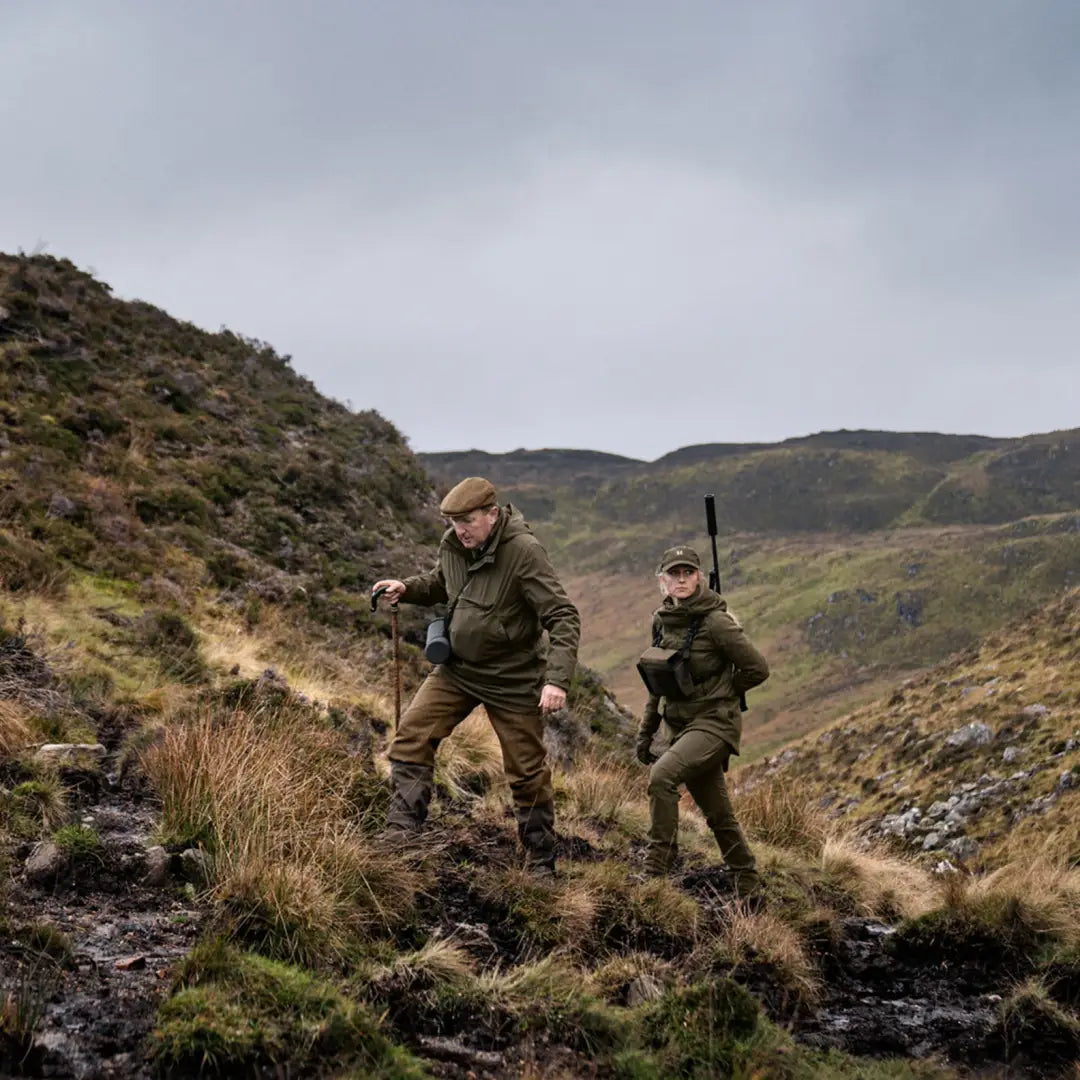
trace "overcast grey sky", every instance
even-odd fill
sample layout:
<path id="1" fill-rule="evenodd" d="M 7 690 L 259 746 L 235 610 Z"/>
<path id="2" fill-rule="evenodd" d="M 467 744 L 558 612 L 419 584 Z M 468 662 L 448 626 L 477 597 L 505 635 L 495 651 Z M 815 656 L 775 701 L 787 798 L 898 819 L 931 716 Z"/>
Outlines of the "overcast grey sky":
<path id="1" fill-rule="evenodd" d="M 122 296 L 142 298 L 213 330 L 221 325 L 269 341 L 325 393 L 389 417 L 419 450 L 577 446 L 652 458 L 686 443 L 775 439 L 843 426 L 1013 435 L 1080 425 L 1080 4 L 1072 0 L 575 0 L 0 0 L 0 251 L 39 246 L 93 270 Z"/>

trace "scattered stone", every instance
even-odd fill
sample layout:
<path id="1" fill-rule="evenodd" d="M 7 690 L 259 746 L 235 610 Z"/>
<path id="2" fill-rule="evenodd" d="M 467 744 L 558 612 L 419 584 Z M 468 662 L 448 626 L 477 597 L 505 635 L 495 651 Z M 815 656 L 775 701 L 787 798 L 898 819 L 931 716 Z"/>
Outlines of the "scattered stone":
<path id="1" fill-rule="evenodd" d="M 165 886 L 168 882 L 170 875 L 170 855 L 163 846 L 155 845 L 146 850 L 146 872 L 143 880 L 144 884 L 153 887 Z"/>
<path id="2" fill-rule="evenodd" d="M 188 848 L 181 853 L 180 858 L 182 871 L 186 879 L 196 884 L 204 884 L 209 881 L 210 873 L 210 859 L 206 851 L 200 848 Z"/>
<path id="3" fill-rule="evenodd" d="M 10 318 L 10 312 L 7 308 L 0 304 L 0 325 L 6 321 Z"/>
<path id="4" fill-rule="evenodd" d="M 647 973 L 642 973 L 632 980 L 627 990 L 626 1001 L 627 1007 L 632 1008 L 644 1003 L 655 1001 L 663 996 L 663 986 L 656 977 Z"/>
<path id="5" fill-rule="evenodd" d="M 1045 717 L 1050 714 L 1050 709 L 1046 705 L 1039 703 L 1026 706 L 1022 709 L 1021 714 L 1026 717 L 1039 719 Z"/>
<path id="6" fill-rule="evenodd" d="M 913 807 L 902 813 L 886 815 L 882 818 L 879 827 L 881 832 L 906 838 L 916 831 L 922 815 L 918 807 Z"/>
<path id="7" fill-rule="evenodd" d="M 503 1056 L 496 1052 L 473 1049 L 452 1038 L 441 1036 L 421 1035 L 417 1041 L 427 1056 L 466 1066 L 476 1066 L 487 1070 L 499 1068 L 504 1065 Z"/>
<path id="8" fill-rule="evenodd" d="M 68 857 L 57 845 L 50 841 L 43 841 L 36 844 L 25 864 L 24 869 L 28 881 L 41 885 L 51 884 L 60 875 L 67 865 Z"/>
<path id="9" fill-rule="evenodd" d="M 119 959 L 115 962 L 116 969 L 123 971 L 136 970 L 140 970 L 146 967 L 146 957 L 142 953 Z"/>
<path id="10" fill-rule="evenodd" d="M 46 513 L 47 517 L 66 519 L 73 519 L 78 513 L 78 505 L 60 492 L 52 494 Z"/>
<path id="11" fill-rule="evenodd" d="M 1080 782 L 1074 770 L 1070 769 L 1061 773 L 1059 779 L 1057 786 L 1058 790 L 1064 790 L 1076 788 Z"/>
<path id="12" fill-rule="evenodd" d="M 930 851 L 939 847 L 941 843 L 941 837 L 939 833 L 935 831 L 931 831 L 925 835 L 921 848 L 925 851 Z"/>
<path id="13" fill-rule="evenodd" d="M 959 862 L 963 863 L 975 857 L 979 849 L 977 842 L 970 837 L 962 836 L 947 842 L 944 849 Z"/>
<path id="14" fill-rule="evenodd" d="M 972 748 L 985 745 L 991 741 L 992 733 L 989 725 L 983 722 L 976 721 L 958 729 L 946 738 L 945 742 L 947 746 L 963 749 Z"/>
<path id="15" fill-rule="evenodd" d="M 1009 745 L 1004 750 L 1002 756 L 1003 761 L 1008 764 L 1012 764 L 1022 755 L 1022 749 L 1014 745 Z"/>
<path id="16" fill-rule="evenodd" d="M 34 760 L 41 765 L 56 768 L 68 767 L 83 768 L 96 768 L 100 765 L 106 754 L 106 748 L 100 744 L 44 744 L 38 748 L 34 755 Z"/>

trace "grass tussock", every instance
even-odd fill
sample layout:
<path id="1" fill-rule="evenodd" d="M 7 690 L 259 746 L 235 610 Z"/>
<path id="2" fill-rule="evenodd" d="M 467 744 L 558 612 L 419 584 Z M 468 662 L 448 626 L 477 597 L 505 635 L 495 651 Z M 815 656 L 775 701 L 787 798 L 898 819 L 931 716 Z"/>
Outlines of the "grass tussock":
<path id="1" fill-rule="evenodd" d="M 627 866 L 621 862 L 609 860 L 583 867 L 579 880 L 595 897 L 596 909 L 591 947 L 606 952 L 647 948 L 654 951 L 682 952 L 696 939 L 700 913 L 697 903 L 665 878 L 654 878 L 640 883 L 630 880 Z"/>
<path id="2" fill-rule="evenodd" d="M 531 948 L 577 947 L 591 940 L 601 900 L 587 882 L 573 878 L 556 881 L 537 877 L 526 868 L 515 866 L 484 874 L 476 882 L 476 894 L 486 903 L 505 908 L 509 920 L 518 927 L 526 945 Z"/>
<path id="3" fill-rule="evenodd" d="M 0 757 L 10 757 L 32 745 L 35 740 L 29 722 L 29 715 L 27 710 L 17 702 L 0 699 Z"/>
<path id="4" fill-rule="evenodd" d="M 277 958 L 316 964 L 342 956 L 357 938 L 398 926 L 412 918 L 420 877 L 401 857 L 374 846 L 357 819 L 354 776 L 339 733 L 312 724 L 277 724 L 274 711 L 205 711 L 166 728 L 159 742 L 143 754 L 143 766 L 162 799 L 161 839 L 172 845 L 201 845 L 211 856 L 213 894 L 225 906 L 239 939 Z"/>
<path id="5" fill-rule="evenodd" d="M 779 776 L 758 783 L 746 790 L 736 792 L 733 799 L 736 816 L 750 838 L 778 847 L 815 857 L 821 853 L 829 831 L 829 822 L 823 810 L 807 796 L 801 785 L 784 776 Z"/>
<path id="6" fill-rule="evenodd" d="M 714 970 L 722 971 L 725 963 L 736 969 L 741 966 L 767 965 L 776 974 L 780 987 L 806 1005 L 813 1005 L 820 993 L 820 976 L 797 930 L 778 916 L 767 912 L 752 913 L 736 906 L 726 922 L 718 941 L 708 952 Z"/>
<path id="7" fill-rule="evenodd" d="M 324 1074 L 328 1070 L 348 1069 L 351 1075 L 379 1076 L 391 1080 L 418 1080 L 425 1074 L 417 1061 L 383 1035 L 373 1014 L 312 973 L 213 941 L 197 947 L 182 965 L 175 982 L 173 995 L 161 1005 L 152 1039 L 155 1061 L 165 1075 L 235 1076 L 260 1074 L 268 1068 L 294 1075 Z"/>
<path id="8" fill-rule="evenodd" d="M 440 791 L 452 801 L 469 801 L 485 794 L 501 779 L 503 772 L 501 749 L 495 731 L 483 710 L 478 709 L 459 725 L 441 747 L 436 761 L 435 782 Z"/>
<path id="9" fill-rule="evenodd" d="M 990 917 L 1016 912 L 1033 931 L 1065 946 L 1080 946 L 1080 869 L 1058 862 L 1038 858 L 1033 860 L 1012 862 L 981 878 L 969 880 L 959 899 L 959 906 Z"/>
<path id="10" fill-rule="evenodd" d="M 560 811 L 567 820 L 583 822 L 606 829 L 616 829 L 632 835 L 641 835 L 648 827 L 649 815 L 645 781 L 640 771 L 614 760 L 588 757 L 576 765 L 574 769 L 561 775 L 559 781 Z"/>
<path id="11" fill-rule="evenodd" d="M 930 875 L 915 863 L 896 857 L 876 848 L 864 846 L 847 834 L 827 838 L 822 847 L 820 863 L 826 879 L 850 897 L 856 910 L 866 916 L 888 920 L 916 917 L 932 909 L 937 904 L 937 889 Z"/>

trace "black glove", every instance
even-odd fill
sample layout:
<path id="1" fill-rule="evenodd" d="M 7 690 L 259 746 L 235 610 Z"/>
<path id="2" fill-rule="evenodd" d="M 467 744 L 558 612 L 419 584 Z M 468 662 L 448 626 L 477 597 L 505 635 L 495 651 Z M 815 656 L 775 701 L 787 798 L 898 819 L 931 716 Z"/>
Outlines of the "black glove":
<path id="1" fill-rule="evenodd" d="M 646 736 L 643 735 L 638 738 L 636 745 L 636 758 L 644 765 L 652 765 L 658 758 L 651 752 L 652 735 Z"/>

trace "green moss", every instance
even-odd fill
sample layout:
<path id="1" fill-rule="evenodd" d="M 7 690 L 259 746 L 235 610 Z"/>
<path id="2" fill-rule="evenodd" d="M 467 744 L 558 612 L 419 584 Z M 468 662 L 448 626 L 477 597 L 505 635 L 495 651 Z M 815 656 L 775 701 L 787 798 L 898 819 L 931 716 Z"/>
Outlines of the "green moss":
<path id="1" fill-rule="evenodd" d="M 273 1066 L 302 1076 L 327 1069 L 356 1071 L 360 1075 L 396 1080 L 417 1080 L 426 1074 L 418 1062 L 379 1031 L 379 1023 L 372 1014 L 311 973 L 213 942 L 197 947 L 180 968 L 175 993 L 161 1005 L 152 1039 L 156 1061 L 166 1074 L 223 1076 L 254 1075 Z"/>
<path id="2" fill-rule="evenodd" d="M 101 840 L 97 832 L 92 828 L 78 824 L 74 824 L 61 827 L 53 834 L 52 839 L 56 846 L 76 859 L 97 855 L 102 847 Z"/>

